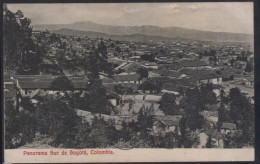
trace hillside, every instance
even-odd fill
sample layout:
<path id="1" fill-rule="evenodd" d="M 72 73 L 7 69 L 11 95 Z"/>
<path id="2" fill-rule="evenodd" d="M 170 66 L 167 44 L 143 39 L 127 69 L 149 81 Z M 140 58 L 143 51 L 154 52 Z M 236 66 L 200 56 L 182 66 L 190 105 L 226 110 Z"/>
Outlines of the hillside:
<path id="1" fill-rule="evenodd" d="M 50 31 L 50 32 L 58 34 L 66 35 L 83 36 L 87 36 L 91 38 L 100 38 L 117 40 L 132 41 L 138 41 L 140 42 L 153 40 L 154 41 L 173 41 L 174 39 L 175 38 L 171 38 L 156 36 L 152 36 L 141 34 L 122 35 L 109 35 L 104 33 L 89 31 L 84 31 L 74 30 L 65 28 L 61 28 L 63 29 L 55 30 Z"/>
<path id="2" fill-rule="evenodd" d="M 170 38 L 180 38 L 196 40 L 200 40 L 221 41 L 232 41 L 251 42 L 253 38 L 253 35 L 248 34 L 232 33 L 220 32 L 216 32 L 202 31 L 189 29 L 178 27 L 166 27 L 166 28 L 155 26 L 146 25 L 140 26 L 120 26 L 104 25 L 98 24 L 88 21 L 86 22 L 80 22 L 69 24 L 64 24 L 42 25 L 35 25 L 34 28 L 38 30 L 44 30 L 48 29 L 50 31 L 62 29 L 67 28 L 65 29 L 69 29 L 81 31 L 88 31 L 101 33 L 111 35 L 127 35 L 140 34 L 148 36 L 154 36 Z"/>

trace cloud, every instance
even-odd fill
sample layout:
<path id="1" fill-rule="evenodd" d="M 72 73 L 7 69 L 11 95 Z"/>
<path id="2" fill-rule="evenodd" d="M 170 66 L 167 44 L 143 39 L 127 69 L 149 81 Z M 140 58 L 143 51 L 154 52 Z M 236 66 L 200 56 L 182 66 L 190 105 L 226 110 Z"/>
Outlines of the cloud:
<path id="1" fill-rule="evenodd" d="M 31 18 L 33 25 L 38 24 L 55 24 L 72 23 L 82 21 L 91 21 L 102 24 L 135 26 L 133 25 L 154 25 L 164 27 L 176 26 L 202 30 L 244 33 L 253 33 L 253 3 L 247 2 L 233 2 L 199 3 L 183 3 L 177 2 L 179 3 L 82 3 L 60 4 L 56 3 L 48 4 L 8 4 L 8 8 L 13 11 L 17 11 L 19 9 L 23 12 L 25 16 Z"/>

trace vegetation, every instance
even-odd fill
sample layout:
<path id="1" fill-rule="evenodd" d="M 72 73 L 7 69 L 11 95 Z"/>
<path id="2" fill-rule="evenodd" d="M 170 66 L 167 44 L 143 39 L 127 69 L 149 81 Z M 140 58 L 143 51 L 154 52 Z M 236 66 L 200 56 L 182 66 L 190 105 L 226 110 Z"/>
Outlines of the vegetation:
<path id="1" fill-rule="evenodd" d="M 39 46 L 33 42 L 31 38 L 32 34 L 31 19 L 24 17 L 23 13 L 19 10 L 14 13 L 9 10 L 5 4 L 3 7 L 3 34 L 3 49 L 5 68 L 10 70 L 16 73 L 25 74 L 33 74 L 38 73 L 39 67 L 42 60 L 42 56 L 44 53 L 44 48 Z"/>
<path id="2" fill-rule="evenodd" d="M 137 71 L 137 72 L 141 77 L 142 78 L 148 78 L 148 72 L 146 68 L 139 68 Z"/>
<path id="3" fill-rule="evenodd" d="M 167 93 L 163 95 L 159 103 L 160 104 L 159 108 L 163 111 L 165 115 L 177 115 L 181 114 L 180 108 L 179 107 L 176 103 L 176 96 L 173 94 L 169 94 Z"/>
<path id="4" fill-rule="evenodd" d="M 149 79 L 145 81 L 144 82 L 144 83 L 139 86 L 139 89 L 143 90 L 143 92 L 148 91 L 150 91 L 150 93 L 156 92 L 157 93 L 161 91 L 162 89 L 162 82 L 160 80 L 154 79 Z"/>
<path id="5" fill-rule="evenodd" d="M 55 79 L 53 81 L 51 85 L 51 89 L 53 90 L 62 91 L 73 90 L 74 88 L 72 82 L 65 76 L 60 76 Z"/>

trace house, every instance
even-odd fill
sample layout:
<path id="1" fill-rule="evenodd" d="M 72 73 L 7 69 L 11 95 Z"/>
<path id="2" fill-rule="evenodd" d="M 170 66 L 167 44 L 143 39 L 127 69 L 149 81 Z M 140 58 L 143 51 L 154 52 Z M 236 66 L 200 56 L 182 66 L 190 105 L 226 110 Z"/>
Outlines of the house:
<path id="1" fill-rule="evenodd" d="M 241 82 L 242 85 L 249 87 L 254 85 L 254 78 L 252 77 L 249 77 L 242 79 Z"/>
<path id="2" fill-rule="evenodd" d="M 183 68 L 182 66 L 178 65 L 178 63 L 174 63 L 170 64 L 159 64 L 159 69 L 161 69 L 172 70 L 177 71 Z"/>
<path id="3" fill-rule="evenodd" d="M 15 87 L 13 82 L 12 81 L 10 82 L 4 82 L 4 99 L 7 100 L 15 100 L 16 96 L 16 92 Z"/>
<path id="4" fill-rule="evenodd" d="M 115 74 L 113 78 L 115 83 L 127 83 L 138 84 L 142 84 L 142 80 L 140 75 L 137 73 L 133 72 L 129 73 L 124 72 L 122 73 L 116 75 Z"/>
<path id="5" fill-rule="evenodd" d="M 218 120 L 218 111 L 208 111 L 204 110 L 200 112 L 200 113 L 209 124 L 211 127 L 216 126 L 217 126 Z"/>
<path id="6" fill-rule="evenodd" d="M 135 72 L 139 69 L 141 68 L 145 68 L 143 65 L 137 62 L 133 62 L 131 64 L 131 62 L 126 65 L 120 68 L 126 71 L 125 72 L 129 73 L 134 72 Z"/>
<path id="7" fill-rule="evenodd" d="M 33 99 L 37 100 L 42 98 L 43 97 L 47 95 L 47 94 L 44 90 L 40 89 L 38 89 L 34 90 L 30 95 L 30 98 Z"/>
<path id="8" fill-rule="evenodd" d="M 243 69 L 244 70 L 246 68 L 247 62 L 243 61 L 235 61 L 234 63 L 234 67 L 238 69 Z"/>
<path id="9" fill-rule="evenodd" d="M 213 68 L 206 63 L 207 62 L 199 61 L 184 61 L 180 63 L 180 66 L 184 68 L 195 69 L 201 69 L 208 68 L 206 69 L 211 69 Z"/>
<path id="10" fill-rule="evenodd" d="M 149 94 L 150 95 L 146 95 L 142 98 L 146 101 L 153 102 L 159 102 L 160 101 L 162 96 L 157 95 L 153 95 Z"/>
<path id="11" fill-rule="evenodd" d="M 32 34 L 40 34 L 42 32 L 39 30 L 32 30 Z"/>
<path id="12" fill-rule="evenodd" d="M 105 79 L 109 78 L 109 75 L 105 73 L 101 72 L 99 72 L 99 78 L 101 79 Z"/>
<path id="13" fill-rule="evenodd" d="M 141 57 L 139 56 L 133 56 L 131 57 L 130 58 L 130 59 L 135 61 L 139 61 Z"/>
<path id="14" fill-rule="evenodd" d="M 211 134 L 212 139 L 213 143 L 213 146 L 219 148 L 223 148 L 224 146 L 224 140 L 222 139 L 224 139 L 222 135 L 218 130 L 214 130 Z"/>
<path id="15" fill-rule="evenodd" d="M 19 103 L 19 101 L 16 88 L 13 82 L 12 81 L 10 82 L 4 82 L 4 100 L 5 102 L 8 101 L 12 102 L 14 107 L 15 108 L 19 106 L 20 105 L 16 103 Z"/>
<path id="16" fill-rule="evenodd" d="M 197 74 L 197 75 L 195 74 L 193 78 L 197 81 L 197 84 L 202 84 L 200 83 L 209 84 L 207 83 L 216 84 L 221 84 L 222 82 L 222 77 L 219 75 L 215 73 L 211 73 L 209 74 Z"/>
<path id="17" fill-rule="evenodd" d="M 158 69 L 158 64 L 154 62 L 148 62 L 150 63 L 145 63 L 145 67 L 147 68 L 154 69 Z"/>
<path id="18" fill-rule="evenodd" d="M 180 93 L 175 91 L 165 90 L 167 89 L 162 89 L 161 92 L 164 93 L 173 94 L 177 96 L 181 94 Z"/>
<path id="19" fill-rule="evenodd" d="M 184 74 L 189 77 L 195 80 L 196 80 L 197 84 L 204 83 L 204 84 L 208 83 L 217 84 L 221 84 L 222 82 L 222 77 L 214 72 L 210 70 L 206 69 L 195 70 L 195 69 L 184 68 L 178 71 L 183 74 Z"/>
<path id="20" fill-rule="evenodd" d="M 148 71 L 148 78 L 161 77 L 161 75 L 156 72 L 152 71 Z"/>
<path id="21" fill-rule="evenodd" d="M 183 116 L 177 115 L 166 115 L 168 116 L 163 115 L 161 116 L 155 116 L 155 121 L 153 125 L 152 132 L 152 134 L 157 135 L 163 135 L 169 132 L 175 132 L 176 129 L 177 131 L 177 132 L 180 136 L 179 124 L 182 117 Z"/>
<path id="22" fill-rule="evenodd" d="M 52 89 L 52 84 L 53 80 L 57 78 L 57 76 L 45 75 L 20 75 L 16 77 L 16 84 L 22 96 L 31 96 L 33 95 L 35 90 L 40 89 L 44 90 L 47 94 L 53 94 L 57 92 L 57 91 Z M 74 91 L 78 91 L 85 90 L 86 88 L 88 83 L 88 79 L 84 77 L 68 77 L 68 79 L 72 82 L 73 88 L 72 90 Z"/>
<path id="23" fill-rule="evenodd" d="M 163 76 L 161 77 L 166 77 L 174 79 L 179 78 L 179 79 L 184 78 L 188 77 L 187 76 L 187 75 L 180 72 L 169 70 L 165 70 L 166 69 L 162 70 L 157 70 L 149 71 L 149 77 L 151 72 L 152 75 L 152 73 L 155 74 L 160 75 L 157 77 Z"/>
<path id="24" fill-rule="evenodd" d="M 236 125 L 232 123 L 223 123 L 221 126 L 221 134 L 226 134 L 230 133 L 233 134 L 236 129 Z"/>
<path id="25" fill-rule="evenodd" d="M 173 91 L 177 93 L 185 93 L 187 89 L 192 87 L 195 86 L 196 83 L 194 82 L 197 82 L 192 79 L 185 78 L 183 79 L 168 79 L 163 85 L 163 89 L 170 91 Z"/>
<path id="26" fill-rule="evenodd" d="M 113 91 L 108 89 L 106 93 L 107 98 L 112 105 L 114 106 L 118 106 L 120 103 L 121 98 L 120 97 L 117 93 Z"/>

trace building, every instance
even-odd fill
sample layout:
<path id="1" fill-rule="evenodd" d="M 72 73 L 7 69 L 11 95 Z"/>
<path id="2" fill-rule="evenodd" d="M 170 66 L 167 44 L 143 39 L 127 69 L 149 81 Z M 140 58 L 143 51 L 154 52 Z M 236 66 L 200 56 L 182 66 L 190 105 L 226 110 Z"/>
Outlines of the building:
<path id="1" fill-rule="evenodd" d="M 169 132 L 175 132 L 176 129 L 177 131 L 177 133 L 180 134 L 179 125 L 180 121 L 182 117 L 183 116 L 177 115 L 166 115 L 168 116 L 163 115 L 161 116 L 155 116 L 155 120 L 156 120 L 153 125 L 152 132 L 152 134 L 157 135 L 163 135 Z"/>
<path id="2" fill-rule="evenodd" d="M 13 82 L 14 81 L 10 81 L 8 82 L 4 82 L 4 99 L 5 103 L 8 101 L 13 103 L 14 108 L 18 107 L 19 105 L 18 103 L 19 101 L 16 88 Z"/>
<path id="3" fill-rule="evenodd" d="M 154 62 L 148 62 L 150 63 L 145 63 L 145 67 L 147 68 L 154 69 L 158 69 L 158 64 Z"/>
<path id="4" fill-rule="evenodd" d="M 134 72 L 128 73 L 127 73 L 123 72 L 125 73 L 121 73 L 113 76 L 115 77 L 113 78 L 115 83 L 127 83 L 138 84 L 142 84 L 142 80 L 140 75 L 139 74 Z"/>
<path id="5" fill-rule="evenodd" d="M 244 70 L 246 68 L 247 62 L 243 61 L 235 61 L 234 63 L 234 67 L 238 69 L 243 69 Z"/>
<path id="6" fill-rule="evenodd" d="M 34 95 L 34 91 L 38 89 L 44 90 L 47 94 L 53 94 L 57 92 L 57 90 L 54 90 L 52 87 L 52 82 L 59 76 L 43 75 L 18 75 L 20 76 L 16 76 L 16 84 L 22 96 L 32 96 L 33 93 Z M 86 90 L 87 85 L 88 83 L 88 79 L 84 77 L 68 77 L 68 78 L 72 83 L 73 87 L 72 88 L 73 91 L 77 91 Z"/>
<path id="7" fill-rule="evenodd" d="M 218 111 L 208 111 L 204 110 L 200 112 L 200 113 L 209 124 L 211 127 L 215 126 L 216 128 L 218 121 Z"/>
<path id="8" fill-rule="evenodd" d="M 180 66 L 184 68 L 195 69 L 206 69 L 204 68 L 208 69 L 212 69 L 213 68 L 206 63 L 207 62 L 199 61 L 183 61 L 185 62 L 181 62 L 180 65 Z"/>
<path id="9" fill-rule="evenodd" d="M 232 123 L 223 123 L 221 127 L 221 134 L 226 134 L 230 133 L 233 134 L 236 129 L 236 125 Z"/>

